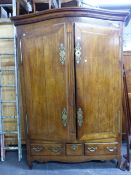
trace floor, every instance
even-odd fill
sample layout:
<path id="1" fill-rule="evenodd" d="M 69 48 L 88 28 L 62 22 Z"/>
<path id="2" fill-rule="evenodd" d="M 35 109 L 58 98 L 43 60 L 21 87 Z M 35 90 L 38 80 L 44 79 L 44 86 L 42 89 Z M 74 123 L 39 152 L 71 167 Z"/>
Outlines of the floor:
<path id="1" fill-rule="evenodd" d="M 7 152 L 6 154 L 6 158 L 5 162 L 0 162 L 0 175 L 44 175 L 131 175 L 131 170 L 130 172 L 126 171 L 121 171 L 120 169 L 116 168 L 116 164 L 115 161 L 106 161 L 100 162 L 102 161 L 97 161 L 81 163 L 73 163 L 75 164 L 63 163 L 52 162 L 48 163 L 33 163 L 33 167 L 32 170 L 29 169 L 26 163 L 26 157 L 24 149 L 23 152 L 23 157 L 21 162 L 18 162 L 17 159 L 17 152 Z M 123 151 L 125 149 L 124 145 L 123 147 Z"/>

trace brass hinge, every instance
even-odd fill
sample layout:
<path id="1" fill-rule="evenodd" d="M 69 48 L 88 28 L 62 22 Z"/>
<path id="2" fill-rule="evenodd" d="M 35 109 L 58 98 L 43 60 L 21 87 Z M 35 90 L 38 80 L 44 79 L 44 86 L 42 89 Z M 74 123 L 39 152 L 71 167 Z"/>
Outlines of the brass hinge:
<path id="1" fill-rule="evenodd" d="M 81 60 L 81 49 L 80 40 L 79 36 L 77 41 L 76 41 L 75 54 L 75 59 L 77 64 L 79 64 Z"/>
<path id="2" fill-rule="evenodd" d="M 83 113 L 81 108 L 78 108 L 77 113 L 77 122 L 79 127 L 82 127 L 83 121 Z"/>
<path id="3" fill-rule="evenodd" d="M 65 107 L 62 112 L 61 119 L 64 127 L 67 127 L 68 119 L 67 111 Z"/>
<path id="4" fill-rule="evenodd" d="M 60 43 L 59 52 L 60 59 L 60 63 L 63 64 L 65 63 L 65 48 L 63 43 Z"/>

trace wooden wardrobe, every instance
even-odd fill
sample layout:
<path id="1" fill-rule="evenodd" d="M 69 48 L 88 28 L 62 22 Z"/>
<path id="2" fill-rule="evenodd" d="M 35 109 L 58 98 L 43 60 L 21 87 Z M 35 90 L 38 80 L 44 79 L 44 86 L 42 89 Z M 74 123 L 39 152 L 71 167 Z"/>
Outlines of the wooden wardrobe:
<path id="1" fill-rule="evenodd" d="M 122 111 L 122 34 L 123 23 L 126 19 L 127 13 L 123 12 L 122 13 L 98 9 L 78 8 L 63 8 L 59 9 L 54 9 L 32 14 L 16 17 L 13 20 L 17 28 L 18 58 L 22 88 L 22 96 L 26 129 L 27 151 L 27 157 L 30 168 L 34 160 L 45 162 L 50 161 L 75 162 L 79 162 L 91 160 L 106 160 L 117 159 L 120 164 L 121 157 L 121 143 L 122 129 L 121 125 Z"/>

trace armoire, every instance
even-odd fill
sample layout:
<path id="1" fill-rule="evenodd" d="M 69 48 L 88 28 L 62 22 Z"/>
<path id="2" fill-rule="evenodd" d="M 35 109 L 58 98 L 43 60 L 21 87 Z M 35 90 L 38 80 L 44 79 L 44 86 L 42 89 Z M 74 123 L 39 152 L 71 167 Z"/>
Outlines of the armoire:
<path id="1" fill-rule="evenodd" d="M 122 112 L 122 95 L 123 91 L 122 80 L 122 42 L 123 22 L 126 20 L 127 12 L 117 12 L 94 8 L 81 8 L 76 7 L 72 8 L 67 8 L 53 9 L 31 14 L 14 17 L 12 18 L 17 30 L 17 39 L 18 51 L 17 55 L 20 74 L 22 97 L 25 124 L 27 151 L 27 158 L 30 168 L 33 161 L 47 162 L 48 161 L 75 162 L 80 162 L 92 160 L 109 160 L 116 159 L 120 165 L 121 159 L 122 125 L 121 126 Z"/>

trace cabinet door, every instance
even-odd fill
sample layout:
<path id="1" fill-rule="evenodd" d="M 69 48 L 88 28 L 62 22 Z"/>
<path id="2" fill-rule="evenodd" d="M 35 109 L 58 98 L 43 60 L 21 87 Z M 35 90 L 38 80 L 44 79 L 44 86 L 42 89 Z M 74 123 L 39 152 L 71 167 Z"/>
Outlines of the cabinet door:
<path id="1" fill-rule="evenodd" d="M 72 125 L 69 125 L 69 121 L 73 123 L 71 120 L 71 115 L 72 113 L 70 105 L 72 102 L 72 96 L 69 95 L 72 94 L 69 84 L 73 81 L 70 75 L 69 62 L 69 56 L 68 49 L 70 50 L 67 45 L 68 38 L 67 29 L 66 25 L 63 22 L 59 24 L 45 25 L 41 25 L 40 28 L 34 26 L 23 34 L 21 38 L 21 48 L 22 56 L 21 69 L 21 73 L 23 73 L 23 77 L 22 88 L 24 89 L 24 93 L 25 99 L 27 116 L 28 130 L 28 134 L 31 139 L 41 139 L 49 141 L 56 140 L 65 140 L 72 139 L 70 132 Z"/>
<path id="2" fill-rule="evenodd" d="M 88 140 L 116 138 L 118 137 L 120 132 L 121 112 L 122 105 L 121 102 L 121 70 L 119 61 L 120 57 L 120 40 L 119 35 L 120 31 L 118 23 L 113 24 L 106 22 L 104 22 L 108 24 L 104 24 L 102 21 L 100 24 L 96 21 L 91 22 L 93 23 L 75 23 L 75 48 L 76 70 L 76 84 L 77 106 L 77 128 L 78 138 L 81 140 Z"/>

